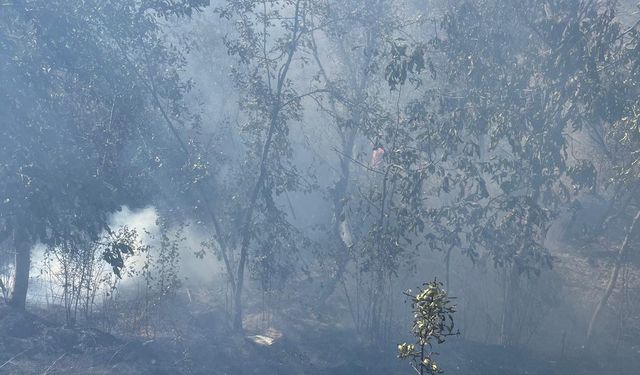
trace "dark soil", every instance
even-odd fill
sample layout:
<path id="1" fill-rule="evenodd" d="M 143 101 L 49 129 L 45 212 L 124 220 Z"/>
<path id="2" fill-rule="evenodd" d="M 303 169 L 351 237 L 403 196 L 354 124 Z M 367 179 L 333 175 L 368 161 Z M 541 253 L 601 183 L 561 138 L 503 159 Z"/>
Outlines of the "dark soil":
<path id="1" fill-rule="evenodd" d="M 371 375 L 410 374 L 414 373 L 409 364 L 396 360 L 394 352 L 373 349 L 356 339 L 354 334 L 347 329 L 320 323 L 300 322 L 289 324 L 288 331 L 280 333 L 271 345 L 257 344 L 248 336 L 234 334 L 223 327 L 206 323 L 216 321 L 216 314 L 209 312 L 187 318 L 193 324 L 185 326 L 180 336 L 157 336 L 153 338 L 114 336 L 96 329 L 69 328 L 46 321 L 32 314 L 16 311 L 6 306 L 0 306 L 0 374 L 57 374 L 84 375 L 89 374 L 170 375 L 243 375 L 256 374 L 292 375 L 297 374 L 324 375 Z M 457 375 L 573 375 L 607 373 L 590 360 L 574 360 L 553 361 L 526 351 L 472 343 L 454 338 L 443 345 L 439 361 L 448 374 Z"/>

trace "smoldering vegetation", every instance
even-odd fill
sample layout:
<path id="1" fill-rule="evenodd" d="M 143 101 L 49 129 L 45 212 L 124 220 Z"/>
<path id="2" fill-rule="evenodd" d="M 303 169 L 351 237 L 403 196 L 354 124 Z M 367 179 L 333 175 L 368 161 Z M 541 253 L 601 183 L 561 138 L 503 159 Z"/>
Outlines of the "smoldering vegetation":
<path id="1" fill-rule="evenodd" d="M 640 11 L 637 2 L 603 0 L 0 0 L 0 374 L 435 374 L 636 374 L 640 365 Z"/>

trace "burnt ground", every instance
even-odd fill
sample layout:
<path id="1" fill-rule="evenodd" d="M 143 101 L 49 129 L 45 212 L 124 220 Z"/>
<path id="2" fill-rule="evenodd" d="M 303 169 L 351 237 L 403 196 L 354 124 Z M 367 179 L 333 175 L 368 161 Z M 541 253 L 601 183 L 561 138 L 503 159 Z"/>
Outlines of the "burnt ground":
<path id="1" fill-rule="evenodd" d="M 168 374 L 223 375 L 266 374 L 355 375 L 410 374 L 414 372 L 409 365 L 396 359 L 393 351 L 378 350 L 364 344 L 348 329 L 308 320 L 290 321 L 288 331 L 267 330 L 261 335 L 236 335 L 222 325 L 206 324 L 217 320 L 216 314 L 210 311 L 186 317 L 181 334 L 149 337 L 141 335 L 112 335 L 96 329 L 76 327 L 71 329 L 33 314 L 16 311 L 6 306 L 0 306 L 0 374 L 64 374 L 75 375 L 96 374 L 161 375 Z M 546 358 L 527 351 L 473 343 L 454 338 L 443 345 L 439 360 L 447 374 L 470 375 L 540 375 L 620 374 L 624 372 L 603 368 L 588 357 L 559 360 Z"/>

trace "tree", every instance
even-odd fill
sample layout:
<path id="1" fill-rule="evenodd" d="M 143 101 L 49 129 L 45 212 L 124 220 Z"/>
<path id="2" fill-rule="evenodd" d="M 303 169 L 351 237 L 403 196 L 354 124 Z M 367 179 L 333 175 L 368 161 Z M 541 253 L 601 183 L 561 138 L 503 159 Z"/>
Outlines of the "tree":
<path id="1" fill-rule="evenodd" d="M 619 236 L 618 245 L 604 291 L 592 313 L 587 330 L 587 347 L 591 347 L 599 320 L 617 285 L 621 270 L 627 261 L 629 252 L 637 245 L 638 228 L 640 219 L 640 140 L 637 94 L 640 83 L 638 73 L 638 47 L 640 43 L 640 31 L 637 23 L 627 27 L 612 17 L 606 25 L 610 35 L 609 51 L 611 58 L 605 63 L 600 63 L 598 69 L 601 85 L 599 101 L 602 103 L 599 108 L 600 122 L 589 129 L 599 155 L 603 161 L 597 170 L 592 164 L 577 182 L 584 184 L 585 180 L 594 182 L 586 184 L 607 197 L 609 208 L 600 221 L 600 225 L 593 229 L 597 233 L 604 233 Z"/>
<path id="2" fill-rule="evenodd" d="M 453 139 L 460 151 L 455 158 L 458 168 L 454 176 L 445 178 L 460 188 L 460 197 L 443 212 L 448 222 L 460 227 L 443 226 L 444 232 L 460 233 L 453 242 L 469 248 L 473 253 L 483 250 L 491 254 L 496 265 L 506 268 L 504 287 L 504 309 L 502 323 L 502 340 L 504 344 L 514 344 L 512 335 L 515 291 L 522 275 L 535 274 L 552 263 L 545 245 L 546 233 L 553 219 L 575 196 L 575 191 L 568 183 L 580 162 L 571 155 L 570 137 L 602 120 L 600 68 L 609 62 L 616 49 L 615 26 L 611 24 L 614 2 L 566 1 L 504 1 L 463 1 L 451 6 L 442 21 L 443 34 L 433 40 L 434 47 L 442 54 L 443 72 L 448 88 L 431 96 Z M 500 21 L 485 23 L 489 15 Z"/>
<path id="3" fill-rule="evenodd" d="M 225 41 L 229 53 L 239 58 L 240 66 L 232 71 L 237 87 L 241 92 L 240 107 L 246 117 L 242 130 L 245 155 L 235 176 L 234 189 L 242 191 L 241 195 L 234 191 L 233 198 L 226 207 L 234 219 L 229 227 L 216 229 L 216 249 L 224 261 L 234 298 L 233 325 L 235 329 L 242 329 L 245 272 L 251 262 L 262 258 L 255 254 L 256 250 L 264 251 L 262 265 L 273 265 L 277 258 L 289 260 L 292 254 L 280 257 L 277 250 L 295 251 L 296 230 L 286 221 L 286 215 L 277 205 L 277 197 L 291 190 L 300 188 L 299 174 L 290 160 L 292 152 L 288 138 L 288 122 L 300 118 L 300 100 L 307 94 L 298 94 L 289 76 L 292 66 L 301 46 L 308 36 L 309 30 L 306 20 L 308 16 L 309 2 L 300 0 L 290 1 L 240 1 L 230 0 L 217 9 L 222 19 L 233 20 L 236 27 L 235 33 Z M 237 248 L 237 262 L 233 265 L 231 251 Z"/>
<path id="4" fill-rule="evenodd" d="M 316 79 L 326 91 L 316 98 L 319 109 L 328 115 L 332 122 L 328 141 L 337 143 L 336 148 L 338 178 L 328 190 L 333 209 L 328 234 L 334 241 L 325 250 L 330 255 L 325 266 L 331 268 L 319 300 L 324 301 L 332 294 L 339 283 L 343 283 L 349 262 L 358 257 L 354 251 L 361 245 L 351 229 L 358 229 L 358 220 L 351 221 L 353 198 L 363 181 L 358 181 L 364 173 L 370 172 L 367 150 L 372 147 L 377 137 L 375 124 L 388 119 L 388 114 L 382 103 L 387 99 L 386 84 L 380 80 L 380 66 L 386 62 L 385 43 L 396 26 L 396 15 L 388 1 L 364 2 L 328 2 L 316 5 L 312 23 L 325 26 L 313 30 L 311 41 L 311 51 L 318 70 Z M 332 55 L 337 62 L 327 69 L 324 55 Z M 354 322 L 359 326 L 359 311 L 354 311 Z M 358 149 L 366 150 L 356 155 Z"/>
<path id="5" fill-rule="evenodd" d="M 97 238 L 107 228 L 108 215 L 124 205 L 138 206 L 148 199 L 151 190 L 143 178 L 151 162 L 137 141 L 151 128 L 158 97 L 172 102 L 174 114 L 180 114 L 179 98 L 188 87 L 179 81 L 175 64 L 180 64 L 180 55 L 163 43 L 158 17 L 187 16 L 205 5 L 207 1 L 193 0 L 167 3 L 161 1 L 125 2 L 12 1 L 3 4 L 0 16 L 0 54 L 3 60 L 0 71 L 4 83 L 0 90 L 2 118 L 0 122 L 0 164 L 2 207 L 0 214 L 0 233 L 3 238 L 11 238 L 15 252 L 15 276 L 12 304 L 24 309 L 28 286 L 31 248 L 37 241 L 54 246 L 75 237 Z M 141 59 L 138 48 L 141 44 L 150 45 L 152 58 Z M 144 69 L 150 70 L 149 75 L 139 74 Z M 152 85 L 145 79 L 153 76 Z"/>
<path id="6" fill-rule="evenodd" d="M 422 83 L 418 74 L 431 63 L 422 43 L 412 44 L 403 37 L 411 31 L 409 25 L 420 24 L 421 16 L 408 16 L 408 12 L 389 1 L 357 2 L 342 3 L 326 2 L 319 7 L 318 23 L 327 25 L 315 34 L 312 41 L 313 55 L 318 67 L 317 80 L 326 85 L 328 106 L 322 98 L 317 100 L 321 110 L 332 118 L 337 145 L 334 149 L 338 157 L 337 180 L 329 190 L 333 211 L 330 236 L 334 239 L 326 251 L 331 256 L 324 262 L 333 266 L 330 278 L 324 283 L 321 301 L 330 296 L 337 284 L 342 283 L 354 322 L 359 329 L 378 340 L 390 332 L 392 296 L 389 291 L 395 277 L 413 263 L 414 257 L 424 243 L 419 238 L 425 231 L 425 206 L 420 202 L 421 186 L 427 176 L 423 155 L 416 146 L 417 123 L 411 121 L 406 104 L 409 97 L 403 90 L 406 82 L 408 91 Z M 326 69 L 321 57 L 328 54 L 335 56 L 339 63 Z"/>

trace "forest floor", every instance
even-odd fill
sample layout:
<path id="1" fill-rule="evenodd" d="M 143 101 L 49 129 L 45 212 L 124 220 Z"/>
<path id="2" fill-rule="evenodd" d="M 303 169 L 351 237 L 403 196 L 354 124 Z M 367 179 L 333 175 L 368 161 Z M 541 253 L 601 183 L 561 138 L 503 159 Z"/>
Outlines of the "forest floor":
<path id="1" fill-rule="evenodd" d="M 414 373 L 409 364 L 397 360 L 393 351 L 382 351 L 363 344 L 350 329 L 334 326 L 325 322 L 308 320 L 288 321 L 286 333 L 272 327 L 258 335 L 236 335 L 222 327 L 210 323 L 216 321 L 216 313 L 208 312 L 188 317 L 188 331 L 182 330 L 180 336 L 162 336 L 124 335 L 114 336 L 96 329 L 68 328 L 29 313 L 18 312 L 6 306 L 0 306 L 0 374 L 67 374 L 71 375 L 102 374 L 155 375 L 217 374 L 235 375 L 262 374 L 287 375 L 291 374 L 372 375 L 409 374 Z M 553 375 L 608 374 L 591 361 L 573 359 L 559 362 L 530 352 L 468 342 L 454 338 L 444 344 L 439 359 L 447 374 L 472 375 Z"/>

